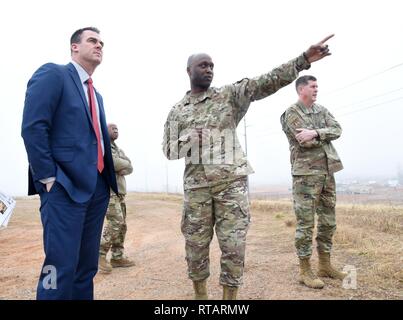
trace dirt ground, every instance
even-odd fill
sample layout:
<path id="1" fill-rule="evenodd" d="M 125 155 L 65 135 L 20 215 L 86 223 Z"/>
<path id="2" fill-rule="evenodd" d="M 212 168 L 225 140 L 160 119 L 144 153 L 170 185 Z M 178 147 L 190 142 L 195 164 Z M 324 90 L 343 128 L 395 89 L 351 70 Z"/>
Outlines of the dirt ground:
<path id="1" fill-rule="evenodd" d="M 165 299 L 169 300 L 192 299 L 193 293 L 191 282 L 187 277 L 184 250 L 184 240 L 180 230 L 182 199 L 177 195 L 165 195 L 132 193 L 127 196 L 128 218 L 127 216 L 128 230 L 125 246 L 127 255 L 136 261 L 136 266 L 131 268 L 116 268 L 110 275 L 98 274 L 95 279 L 95 299 Z M 353 254 L 336 243 L 334 248 L 333 261 L 340 268 L 346 265 L 354 265 L 357 269 L 357 289 L 344 289 L 340 281 L 325 278 L 326 287 L 321 290 L 308 289 L 297 282 L 298 266 L 293 242 L 294 226 L 286 220 L 293 217 L 283 213 L 253 209 L 252 214 L 252 223 L 248 234 L 244 280 L 244 284 L 239 293 L 239 299 L 256 299 L 260 300 L 283 299 L 403 299 L 401 282 L 396 281 L 391 285 L 384 286 L 371 282 L 368 275 L 371 268 L 371 260 L 360 254 Z M 0 299 L 34 299 L 36 286 L 40 268 L 43 260 L 42 231 L 38 209 L 40 201 L 36 198 L 17 199 L 17 205 L 8 227 L 0 232 Z M 211 246 L 211 275 L 208 281 L 209 299 L 221 299 L 222 290 L 218 282 L 220 252 L 215 236 Z M 313 265 L 316 270 L 316 252 L 313 257 Z"/>

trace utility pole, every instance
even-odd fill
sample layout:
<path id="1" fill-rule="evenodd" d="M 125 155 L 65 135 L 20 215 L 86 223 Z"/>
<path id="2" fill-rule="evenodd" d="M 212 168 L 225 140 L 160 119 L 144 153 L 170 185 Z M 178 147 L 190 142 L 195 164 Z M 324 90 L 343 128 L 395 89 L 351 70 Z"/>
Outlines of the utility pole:
<path id="1" fill-rule="evenodd" d="M 168 165 L 167 160 L 165 160 L 165 164 L 166 178 L 166 194 L 170 193 L 169 192 L 169 180 L 168 169 Z"/>
<path id="2" fill-rule="evenodd" d="M 247 129 L 246 120 L 246 114 L 243 119 L 244 121 L 244 136 L 245 150 L 246 158 L 248 158 L 247 140 L 247 131 L 246 127 Z M 249 176 L 246 177 L 247 181 L 248 197 L 250 196 L 249 185 Z"/>
<path id="3" fill-rule="evenodd" d="M 146 166 L 144 171 L 145 173 L 145 192 L 148 193 L 148 173 L 147 166 Z"/>
<path id="4" fill-rule="evenodd" d="M 398 183 L 401 185 L 403 185 L 403 170 L 401 168 L 400 163 L 398 163 L 397 170 L 397 175 Z"/>
<path id="5" fill-rule="evenodd" d="M 244 116 L 244 136 L 245 150 L 246 156 L 248 155 L 247 142 L 247 132 L 246 127 L 247 129 L 246 122 L 246 116 Z"/>

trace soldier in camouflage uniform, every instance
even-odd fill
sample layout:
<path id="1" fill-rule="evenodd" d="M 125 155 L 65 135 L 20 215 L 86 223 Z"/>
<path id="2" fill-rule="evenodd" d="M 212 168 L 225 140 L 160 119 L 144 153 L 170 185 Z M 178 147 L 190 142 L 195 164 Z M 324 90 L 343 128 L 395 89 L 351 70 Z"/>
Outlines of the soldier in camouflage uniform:
<path id="1" fill-rule="evenodd" d="M 118 194 L 111 192 L 109 205 L 106 215 L 106 225 L 103 231 L 100 247 L 99 270 L 105 273 L 109 273 L 112 271 L 112 267 L 130 267 L 136 265 L 133 261 L 124 256 L 124 242 L 127 229 L 126 220 L 126 205 L 125 201 L 126 187 L 125 175 L 132 174 L 133 168 L 130 160 L 125 154 L 122 149 L 119 148 L 115 142 L 118 137 L 118 127 L 114 124 L 108 124 L 108 130 L 110 138 L 112 154 L 118 187 Z M 109 250 L 111 250 L 111 258 L 110 263 L 107 261 L 106 256 Z"/>
<path id="2" fill-rule="evenodd" d="M 299 281 L 309 287 L 316 288 L 324 288 L 324 283 L 313 272 L 310 266 L 310 259 L 312 252 L 312 237 L 316 212 L 318 218 L 317 235 L 316 239 L 319 258 L 319 276 L 343 279 L 346 275 L 338 271 L 330 265 L 330 255 L 332 247 L 332 238 L 336 228 L 335 212 L 336 192 L 334 173 L 343 168 L 341 161 L 331 141 L 340 137 L 342 129 L 331 113 L 324 107 L 316 103 L 317 89 L 317 82 L 314 76 L 303 76 L 296 80 L 296 87 L 299 97 L 298 102 L 290 106 L 281 116 L 281 124 L 288 139 L 291 153 L 290 157 L 292 169 L 294 208 L 297 222 L 295 238 L 295 244 L 300 264 L 300 277 Z"/>
<path id="3" fill-rule="evenodd" d="M 253 172 L 240 145 L 236 133 L 237 126 L 247 111 L 251 102 L 267 97 L 293 81 L 301 70 L 308 69 L 311 63 L 330 55 L 328 47 L 324 44 L 331 35 L 296 58 L 267 73 L 252 79 L 245 78 L 233 84 L 218 88 L 210 87 L 213 77 L 214 65 L 210 56 L 206 54 L 196 54 L 189 57 L 187 65 L 187 72 L 190 79 L 191 89 L 171 110 L 165 124 L 163 150 L 167 158 L 171 160 L 185 157 L 186 165 L 184 175 L 184 203 L 181 230 L 185 238 L 185 246 L 189 277 L 193 282 L 195 293 L 195 299 L 207 299 L 206 280 L 209 276 L 209 248 L 213 235 L 214 225 L 221 252 L 221 266 L 220 283 L 223 287 L 223 299 L 236 299 L 238 288 L 242 283 L 245 253 L 245 242 L 250 220 L 249 203 L 247 189 L 247 175 Z"/>

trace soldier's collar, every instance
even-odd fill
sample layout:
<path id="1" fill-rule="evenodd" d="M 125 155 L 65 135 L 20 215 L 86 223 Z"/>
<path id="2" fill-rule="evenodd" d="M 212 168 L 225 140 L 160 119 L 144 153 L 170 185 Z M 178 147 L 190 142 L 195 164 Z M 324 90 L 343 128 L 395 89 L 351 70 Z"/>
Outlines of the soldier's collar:
<path id="1" fill-rule="evenodd" d="M 319 112 L 319 110 L 316 104 L 314 103 L 311 108 L 307 108 L 301 101 L 298 101 L 296 104 L 300 109 L 302 112 L 306 114 L 317 113 Z"/>
<path id="2" fill-rule="evenodd" d="M 191 91 L 188 91 L 184 99 L 184 105 L 191 104 L 196 104 L 201 102 L 207 99 L 207 98 L 211 99 L 212 95 L 214 94 L 215 90 L 214 88 L 210 87 L 207 91 L 197 94 L 191 94 Z"/>

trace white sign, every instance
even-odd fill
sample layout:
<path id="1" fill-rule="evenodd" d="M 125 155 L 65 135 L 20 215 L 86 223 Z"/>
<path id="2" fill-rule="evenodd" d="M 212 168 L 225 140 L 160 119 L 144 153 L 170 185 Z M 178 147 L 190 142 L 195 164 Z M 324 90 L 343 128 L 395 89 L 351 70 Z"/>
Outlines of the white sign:
<path id="1" fill-rule="evenodd" d="M 3 228 L 7 227 L 9 221 L 15 207 L 15 200 L 11 197 L 8 196 L 0 191 L 0 229 Z"/>

